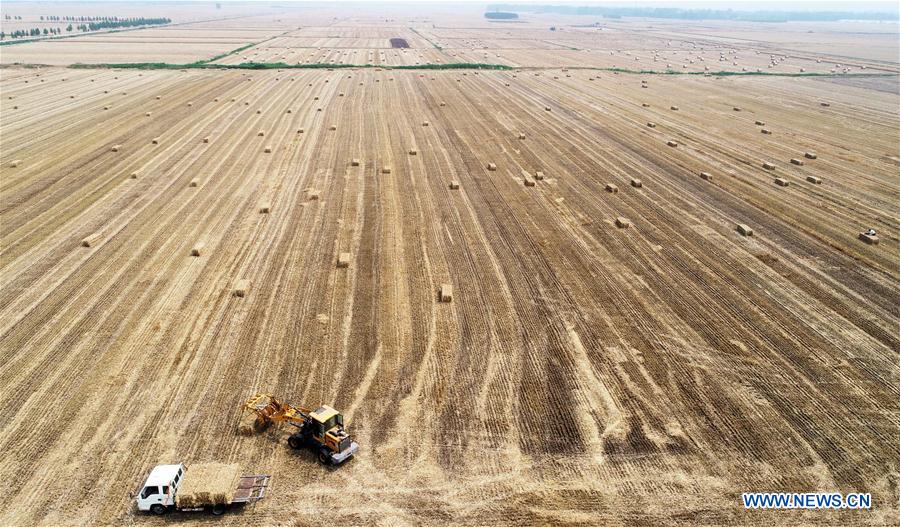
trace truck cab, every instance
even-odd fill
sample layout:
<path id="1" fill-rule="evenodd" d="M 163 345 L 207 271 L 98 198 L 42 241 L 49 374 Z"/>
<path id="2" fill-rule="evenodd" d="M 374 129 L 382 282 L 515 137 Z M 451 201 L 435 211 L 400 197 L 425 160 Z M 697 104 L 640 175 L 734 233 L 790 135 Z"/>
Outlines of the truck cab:
<path id="1" fill-rule="evenodd" d="M 136 499 L 137 506 L 140 511 L 149 511 L 155 514 L 164 514 L 167 510 L 175 505 L 175 496 L 184 476 L 185 468 L 183 464 L 174 465 L 158 465 L 151 471 L 142 487 L 138 491 Z"/>

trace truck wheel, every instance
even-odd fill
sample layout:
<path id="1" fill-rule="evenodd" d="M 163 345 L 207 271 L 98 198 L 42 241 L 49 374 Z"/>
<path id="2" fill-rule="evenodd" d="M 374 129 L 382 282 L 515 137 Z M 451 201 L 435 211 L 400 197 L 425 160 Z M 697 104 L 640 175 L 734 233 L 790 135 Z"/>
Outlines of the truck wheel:
<path id="1" fill-rule="evenodd" d="M 322 464 L 329 465 L 331 464 L 331 457 L 330 452 L 324 448 L 319 450 L 318 459 Z"/>
<path id="2" fill-rule="evenodd" d="M 150 510 L 153 514 L 158 515 L 162 515 L 166 513 L 167 511 L 166 507 L 160 504 L 155 504 L 151 505 Z"/>
<path id="3" fill-rule="evenodd" d="M 211 511 L 213 515 L 219 516 L 225 513 L 226 509 L 225 505 L 219 504 L 213 506 Z"/>
<path id="4" fill-rule="evenodd" d="M 302 438 L 293 435 L 288 437 L 288 445 L 293 449 L 300 449 L 304 446 Z"/>

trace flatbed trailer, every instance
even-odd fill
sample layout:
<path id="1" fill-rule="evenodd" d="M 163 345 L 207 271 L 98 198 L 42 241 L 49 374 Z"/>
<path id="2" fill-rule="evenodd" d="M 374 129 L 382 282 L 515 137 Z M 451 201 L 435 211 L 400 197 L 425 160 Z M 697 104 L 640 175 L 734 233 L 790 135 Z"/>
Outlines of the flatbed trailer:
<path id="1" fill-rule="evenodd" d="M 271 476 L 263 474 L 244 475 L 239 476 L 232 496 L 224 501 L 213 498 L 211 492 L 197 494 L 201 496 L 205 495 L 209 498 L 193 499 L 190 506 L 178 506 L 177 492 L 190 476 L 189 468 L 182 464 L 158 465 L 149 474 L 144 484 L 137 492 L 136 503 L 139 510 L 159 515 L 172 511 L 190 512 L 207 511 L 219 516 L 230 508 L 256 502 L 265 497 Z"/>

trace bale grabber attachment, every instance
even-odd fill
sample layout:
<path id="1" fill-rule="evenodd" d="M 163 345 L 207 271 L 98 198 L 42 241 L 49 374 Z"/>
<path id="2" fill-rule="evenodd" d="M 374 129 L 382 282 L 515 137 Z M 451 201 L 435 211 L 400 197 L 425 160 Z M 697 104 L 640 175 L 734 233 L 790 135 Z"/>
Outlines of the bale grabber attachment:
<path id="1" fill-rule="evenodd" d="M 302 423 L 306 419 L 308 411 L 302 408 L 298 408 L 281 402 L 271 394 L 255 394 L 246 401 L 242 408 L 242 413 L 239 425 L 238 432 L 244 435 L 249 435 L 263 430 L 273 423 L 287 422 L 294 423 Z"/>

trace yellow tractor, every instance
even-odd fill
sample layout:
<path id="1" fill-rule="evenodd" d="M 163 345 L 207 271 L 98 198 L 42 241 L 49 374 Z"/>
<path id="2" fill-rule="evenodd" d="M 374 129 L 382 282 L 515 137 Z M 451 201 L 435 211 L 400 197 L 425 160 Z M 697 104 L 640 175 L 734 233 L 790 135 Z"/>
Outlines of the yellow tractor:
<path id="1" fill-rule="evenodd" d="M 286 422 L 299 430 L 288 437 L 288 445 L 293 449 L 310 448 L 314 449 L 320 462 L 327 465 L 339 465 L 354 455 L 359 447 L 344 429 L 344 416 L 331 406 L 323 405 L 314 410 L 281 402 L 271 394 L 255 394 L 243 406 L 239 431 L 246 435 L 263 430 L 273 423 Z"/>

